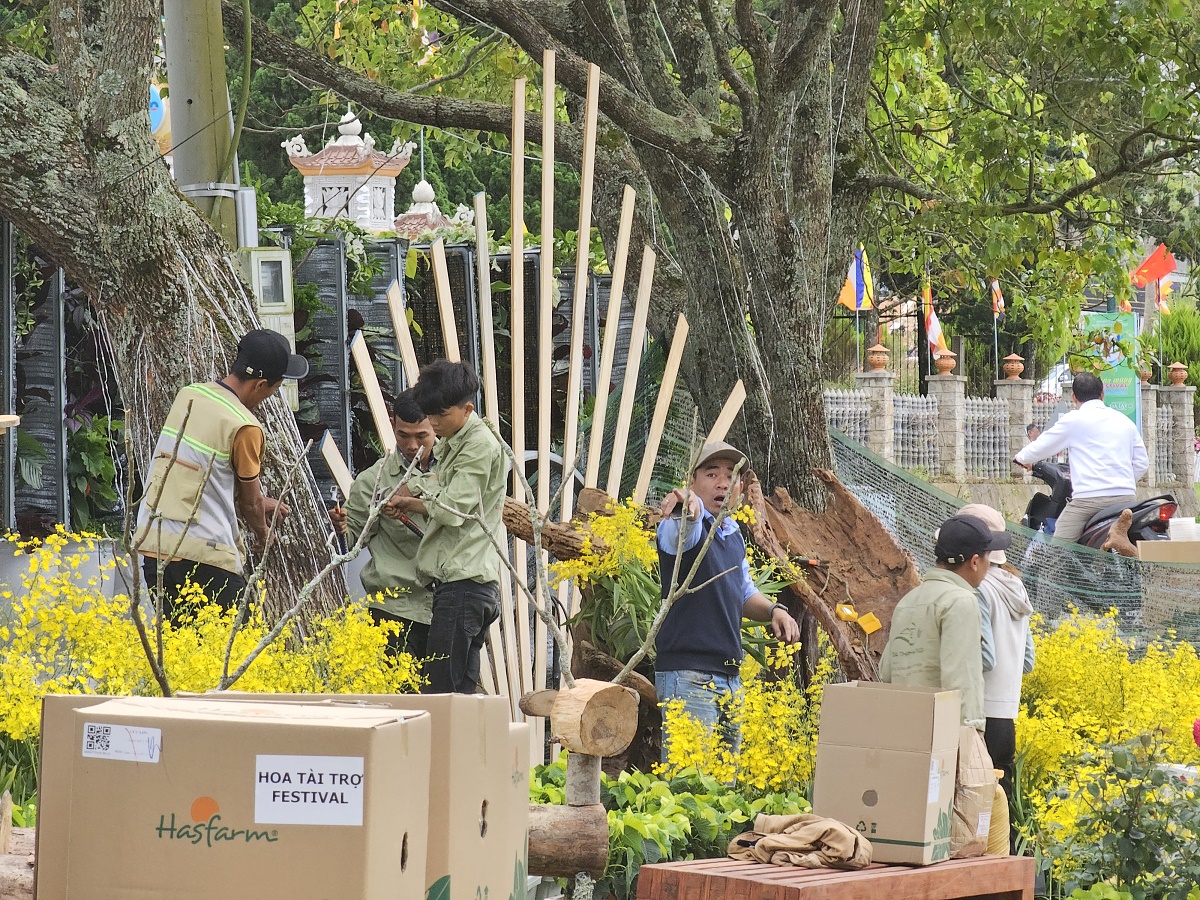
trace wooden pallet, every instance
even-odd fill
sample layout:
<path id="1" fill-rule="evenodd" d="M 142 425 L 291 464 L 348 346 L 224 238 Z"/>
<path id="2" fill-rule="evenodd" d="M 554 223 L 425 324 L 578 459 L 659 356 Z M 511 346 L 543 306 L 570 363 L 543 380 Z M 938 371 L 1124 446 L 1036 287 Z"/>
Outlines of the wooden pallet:
<path id="1" fill-rule="evenodd" d="M 1033 900 L 1035 867 L 1032 857 L 983 857 L 963 860 L 953 860 L 925 867 L 873 865 L 862 870 L 802 869 L 720 859 L 644 865 L 640 868 L 637 900 L 866 900 L 884 897 L 897 900 Z"/>

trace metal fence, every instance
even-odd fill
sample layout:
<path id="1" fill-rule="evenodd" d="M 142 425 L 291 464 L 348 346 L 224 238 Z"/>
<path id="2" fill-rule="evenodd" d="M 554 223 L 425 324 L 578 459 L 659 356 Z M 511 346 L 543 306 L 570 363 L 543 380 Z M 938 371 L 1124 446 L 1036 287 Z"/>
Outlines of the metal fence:
<path id="1" fill-rule="evenodd" d="M 1009 408 L 1006 401 L 996 398 L 967 397 L 965 401 L 964 453 L 966 470 L 969 475 L 990 479 L 1003 479 L 1009 477 Z"/>
<path id="2" fill-rule="evenodd" d="M 898 394 L 893 396 L 894 416 L 894 451 L 897 465 L 907 469 L 918 469 L 930 474 L 937 473 L 939 469 L 938 426 L 938 405 L 936 397 L 923 397 L 916 395 Z"/>
<path id="3" fill-rule="evenodd" d="M 838 429 L 852 439 L 861 443 L 867 443 L 869 431 L 869 404 L 867 392 L 860 390 L 825 389 L 824 394 L 826 420 L 830 426 Z"/>
<path id="4" fill-rule="evenodd" d="M 852 386 L 854 373 L 863 368 L 867 348 L 881 342 L 890 352 L 889 370 L 897 375 L 896 390 L 902 393 L 920 394 L 922 379 L 928 372 L 929 361 L 920 337 L 919 306 L 912 300 L 895 302 L 890 298 L 883 301 L 885 309 L 862 311 L 856 319 L 855 314 L 839 306 L 825 329 L 822 356 L 823 379 L 826 384 L 848 387 Z"/>

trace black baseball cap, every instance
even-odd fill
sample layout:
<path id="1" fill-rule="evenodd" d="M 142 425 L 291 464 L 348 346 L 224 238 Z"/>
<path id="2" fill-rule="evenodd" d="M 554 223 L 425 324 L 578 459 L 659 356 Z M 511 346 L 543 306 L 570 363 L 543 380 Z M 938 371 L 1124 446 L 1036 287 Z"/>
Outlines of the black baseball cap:
<path id="1" fill-rule="evenodd" d="M 935 540 L 935 554 L 938 561 L 951 565 L 960 565 L 973 556 L 1006 549 L 1011 545 L 1012 537 L 1007 531 L 992 531 L 983 520 L 971 515 L 958 515 L 945 520 L 938 531 Z"/>
<path id="2" fill-rule="evenodd" d="M 239 341 L 233 373 L 245 378 L 264 378 L 269 382 L 275 382 L 281 379 L 299 379 L 308 375 L 309 365 L 304 357 L 291 353 L 291 346 L 284 335 L 269 329 L 256 329 L 247 334 Z"/>

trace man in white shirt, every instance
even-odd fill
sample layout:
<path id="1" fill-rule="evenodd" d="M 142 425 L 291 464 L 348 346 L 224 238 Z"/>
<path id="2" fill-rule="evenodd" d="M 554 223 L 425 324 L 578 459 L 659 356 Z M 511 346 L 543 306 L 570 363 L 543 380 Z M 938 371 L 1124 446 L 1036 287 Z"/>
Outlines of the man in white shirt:
<path id="1" fill-rule="evenodd" d="M 1071 499 L 1056 521 L 1055 537 L 1064 541 L 1077 542 L 1091 516 L 1106 507 L 1120 503 L 1136 503 L 1136 480 L 1149 469 L 1148 455 L 1138 429 L 1128 417 L 1105 406 L 1103 399 L 1103 382 L 1095 375 L 1087 372 L 1076 375 L 1073 386 L 1073 398 L 1078 408 L 1067 413 L 1014 456 L 1014 462 L 1024 468 L 1064 450 L 1068 450 L 1073 492 Z"/>

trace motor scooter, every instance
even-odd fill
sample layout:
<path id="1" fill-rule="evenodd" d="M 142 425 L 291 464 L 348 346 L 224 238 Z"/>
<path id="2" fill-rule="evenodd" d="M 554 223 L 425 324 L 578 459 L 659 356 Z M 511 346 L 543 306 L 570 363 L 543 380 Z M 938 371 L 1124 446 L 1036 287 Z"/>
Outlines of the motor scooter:
<path id="1" fill-rule="evenodd" d="M 1115 504 L 1099 511 L 1090 518 L 1078 543 L 1099 550 L 1108 538 L 1110 529 L 1124 509 L 1130 509 L 1133 517 L 1128 538 L 1132 542 L 1168 539 L 1168 526 L 1178 507 L 1175 498 L 1168 493 L 1130 504 Z M 1032 474 L 1050 487 L 1050 493 L 1036 492 L 1029 501 L 1021 523 L 1032 530 L 1053 534 L 1055 522 L 1073 494 L 1068 466 L 1063 463 L 1044 460 L 1032 465 Z"/>
<path id="2" fill-rule="evenodd" d="M 1067 464 L 1044 460 L 1032 465 L 1032 474 L 1050 488 L 1049 493 L 1037 492 L 1030 499 L 1021 523 L 1040 534 L 1026 546 L 1020 563 L 1023 580 L 1038 609 L 1052 618 L 1061 613 L 1068 603 L 1102 613 L 1114 607 L 1119 610 L 1122 624 L 1133 626 L 1141 619 L 1141 574 L 1137 561 L 1111 553 L 1097 555 L 1049 544 L 1048 538 L 1054 533 L 1056 521 L 1071 497 L 1072 488 Z M 1094 550 L 1101 550 L 1113 525 L 1125 509 L 1130 509 L 1133 517 L 1128 533 L 1130 542 L 1168 539 L 1168 523 L 1178 508 L 1175 497 L 1164 494 L 1131 505 L 1115 504 L 1099 511 L 1090 518 L 1078 543 Z"/>

